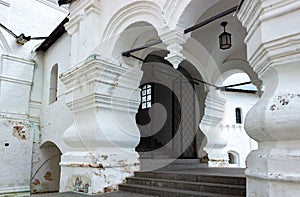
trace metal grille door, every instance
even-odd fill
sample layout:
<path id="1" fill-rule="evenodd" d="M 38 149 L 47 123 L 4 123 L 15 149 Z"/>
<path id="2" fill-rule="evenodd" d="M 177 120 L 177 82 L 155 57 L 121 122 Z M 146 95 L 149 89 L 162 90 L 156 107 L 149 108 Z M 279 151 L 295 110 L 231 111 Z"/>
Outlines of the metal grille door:
<path id="1" fill-rule="evenodd" d="M 181 154 L 181 158 L 195 158 L 196 156 L 195 136 L 197 129 L 195 119 L 196 119 L 195 110 L 195 96 L 194 89 L 192 85 L 185 77 L 182 76 L 173 81 L 173 90 L 179 102 L 178 103 L 174 97 L 173 102 L 173 156 Z M 177 137 L 174 136 L 179 136 Z"/>

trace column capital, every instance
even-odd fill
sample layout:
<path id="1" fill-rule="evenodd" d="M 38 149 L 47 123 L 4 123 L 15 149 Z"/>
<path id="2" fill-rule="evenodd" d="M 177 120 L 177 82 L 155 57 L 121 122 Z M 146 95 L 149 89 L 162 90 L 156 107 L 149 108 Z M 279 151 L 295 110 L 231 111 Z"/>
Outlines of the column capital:
<path id="1" fill-rule="evenodd" d="M 247 30 L 247 34 L 245 41 L 247 44 L 247 54 L 249 63 L 255 72 L 257 72 L 260 78 L 269 68 L 279 65 L 283 65 L 290 62 L 299 61 L 300 57 L 300 23 L 298 19 L 300 12 L 300 1 L 292 0 L 288 2 L 284 0 L 273 1 L 267 0 L 246 0 L 243 5 L 238 15 L 239 19 Z"/>
<path id="2" fill-rule="evenodd" d="M 185 44 L 188 38 L 188 36 L 186 35 L 181 31 L 177 29 L 174 29 L 160 35 L 160 39 L 161 38 L 163 42 L 167 44 L 167 48 L 170 52 L 165 59 L 171 63 L 175 69 L 177 69 L 179 65 L 185 58 L 181 52 L 181 51 L 183 48 L 183 46 L 181 45 Z"/>
<path id="3" fill-rule="evenodd" d="M 142 73 L 138 68 L 127 68 L 111 60 L 98 55 L 92 55 L 80 63 L 75 67 L 64 73 L 59 77 L 65 85 L 67 89 L 66 94 L 66 103 L 73 113 L 75 122 L 64 134 L 64 140 L 70 147 L 74 147 L 85 150 L 87 147 L 91 150 L 97 150 L 99 143 L 108 147 L 115 146 L 114 141 L 119 141 L 122 145 L 120 146 L 130 146 L 134 148 L 139 138 L 139 132 L 134 121 L 134 116 L 140 103 L 139 92 L 139 83 Z M 113 132 L 114 136 L 110 136 L 109 132 Z M 132 140 L 133 144 L 127 143 Z M 128 117 L 124 115 L 128 113 Z"/>

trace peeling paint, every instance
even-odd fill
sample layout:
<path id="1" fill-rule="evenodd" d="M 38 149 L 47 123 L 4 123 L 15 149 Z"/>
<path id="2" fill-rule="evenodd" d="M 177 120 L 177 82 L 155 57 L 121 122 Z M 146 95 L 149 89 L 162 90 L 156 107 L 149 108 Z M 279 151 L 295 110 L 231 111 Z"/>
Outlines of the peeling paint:
<path id="1" fill-rule="evenodd" d="M 49 171 L 48 170 L 44 176 L 45 180 L 50 181 L 52 181 L 52 173 Z"/>
<path id="2" fill-rule="evenodd" d="M 101 169 L 105 169 L 103 165 L 100 163 L 98 163 L 94 162 L 96 163 L 83 164 L 73 163 L 69 164 L 69 166 L 74 167 L 88 167 Z"/>
<path id="3" fill-rule="evenodd" d="M 271 111 L 274 111 L 276 109 L 276 105 L 274 103 L 270 108 Z"/>
<path id="4" fill-rule="evenodd" d="M 101 169 L 104 169 L 104 166 L 102 164 L 98 163 L 91 163 L 93 164 L 89 164 L 89 167 Z"/>
<path id="5" fill-rule="evenodd" d="M 83 183 L 82 179 L 80 178 L 82 177 L 77 177 L 74 184 L 74 191 L 79 192 L 88 193 L 90 185 L 89 183 Z"/>
<path id="6" fill-rule="evenodd" d="M 39 185 L 40 185 L 40 183 L 39 179 L 33 179 L 35 180 L 31 183 L 36 186 Z"/>
<path id="7" fill-rule="evenodd" d="M 290 103 L 291 105 L 291 101 L 295 99 L 300 99 L 300 94 L 284 94 L 286 95 L 281 95 L 276 97 L 274 100 L 273 104 L 270 107 L 270 111 L 280 110 L 281 109 L 289 105 Z"/>
<path id="8" fill-rule="evenodd" d="M 24 126 L 14 126 L 13 129 L 13 133 L 11 134 L 19 140 L 26 140 L 26 132 L 23 130 Z"/>
<path id="9" fill-rule="evenodd" d="M 116 190 L 112 187 L 104 187 L 103 192 L 106 193 L 111 192 Z"/>
<path id="10" fill-rule="evenodd" d="M 107 160 L 108 156 L 109 155 L 101 155 L 101 158 L 102 156 L 104 160 Z"/>

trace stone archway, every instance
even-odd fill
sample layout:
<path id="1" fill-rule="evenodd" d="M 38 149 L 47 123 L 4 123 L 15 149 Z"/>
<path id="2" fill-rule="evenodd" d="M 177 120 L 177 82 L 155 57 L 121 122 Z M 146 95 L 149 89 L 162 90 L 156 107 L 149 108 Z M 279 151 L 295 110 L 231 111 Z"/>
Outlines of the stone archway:
<path id="1" fill-rule="evenodd" d="M 42 193 L 57 192 L 59 191 L 61 171 L 60 168 L 60 164 L 62 152 L 60 150 L 53 142 L 47 141 L 40 147 L 39 154 L 35 153 L 36 160 L 34 165 L 33 166 L 32 170 L 31 187 L 31 193 Z"/>
<path id="2" fill-rule="evenodd" d="M 163 50 L 159 50 L 151 53 L 146 57 L 142 69 L 144 73 L 141 83 L 142 94 L 145 86 L 149 85 L 155 93 L 151 95 L 153 108 L 143 107 L 143 95 L 141 95 L 142 102 L 136 117 L 142 137 L 138 149 L 142 157 L 149 158 L 169 159 L 186 158 L 198 158 L 198 153 L 203 141 L 203 135 L 198 126 L 201 118 L 204 112 L 205 91 L 204 84 L 194 81 L 194 79 L 202 80 L 202 77 L 194 66 L 187 61 L 183 61 L 177 70 L 173 68 L 171 64 L 163 58 L 169 53 Z"/>

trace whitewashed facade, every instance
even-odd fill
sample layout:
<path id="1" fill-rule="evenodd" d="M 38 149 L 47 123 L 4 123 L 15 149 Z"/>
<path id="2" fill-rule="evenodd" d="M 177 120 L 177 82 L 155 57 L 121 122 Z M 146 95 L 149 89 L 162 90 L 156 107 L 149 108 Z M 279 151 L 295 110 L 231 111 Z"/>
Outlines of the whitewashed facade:
<path id="1" fill-rule="evenodd" d="M 0 97 L 0 108 L 1 148 L 4 152 L 0 170 L 2 176 L 10 178 L 0 180 L 0 192 L 30 192 L 67 191 L 74 190 L 88 193 L 109 192 L 117 189 L 117 185 L 140 168 L 139 154 L 135 149 L 141 141 L 141 126 L 136 123 L 136 114 L 140 109 L 140 86 L 146 76 L 152 76 L 150 83 L 168 81 L 164 70 L 158 75 L 150 75 L 145 66 L 150 55 L 155 56 L 158 62 L 173 66 L 174 78 L 178 76 L 197 78 L 208 83 L 193 87 L 194 121 L 191 125 L 196 126 L 195 135 L 196 144 L 195 157 L 207 160 L 208 166 L 213 167 L 228 166 L 228 157 L 227 142 L 222 132 L 228 123 L 224 122 L 226 96 L 212 85 L 222 85 L 222 80 L 237 70 L 247 73 L 253 84 L 261 90 L 262 82 L 265 86 L 264 93 L 245 118 L 245 128 L 249 136 L 258 142 L 258 150 L 251 152 L 247 159 L 247 196 L 297 196 L 299 189 L 300 166 L 299 145 L 300 137 L 298 133 L 299 111 L 299 29 L 300 2 L 296 0 L 245 0 L 239 12 L 235 15 L 231 14 L 191 33 L 184 34 L 184 30 L 214 15 L 239 4 L 239 0 L 158 0 L 152 1 L 122 0 L 115 1 L 101 0 L 73 0 L 69 8 L 69 22 L 64 25 L 66 32 L 45 52 L 35 50 L 42 42 L 31 40 L 23 45 L 16 44 L 15 39 L 1 28 L 0 35 L 1 68 L 0 73 L 1 92 Z M 18 34 L 37 36 L 49 35 L 54 28 L 67 16 L 68 11 L 57 6 L 56 1 L 30 0 L 20 2 L 16 0 L 0 0 L 0 12 L 1 22 Z M 223 21 L 229 22 L 226 30 L 232 34 L 232 47 L 227 50 L 220 50 L 218 44 L 218 36 L 223 31 L 219 24 Z M 134 55 L 145 60 L 146 62 L 123 56 L 123 52 L 157 40 L 162 40 L 161 44 L 134 53 Z M 183 126 L 188 125 L 188 120 L 182 118 Z M 182 109 L 181 114 L 189 114 Z"/>

